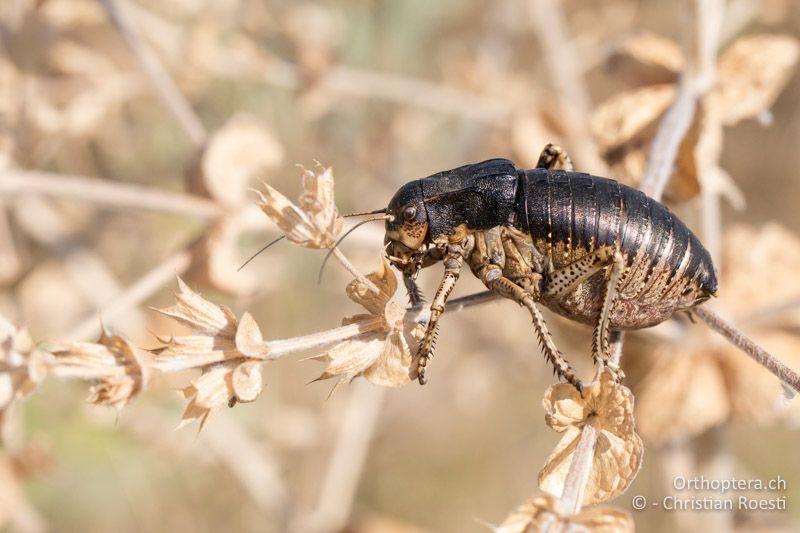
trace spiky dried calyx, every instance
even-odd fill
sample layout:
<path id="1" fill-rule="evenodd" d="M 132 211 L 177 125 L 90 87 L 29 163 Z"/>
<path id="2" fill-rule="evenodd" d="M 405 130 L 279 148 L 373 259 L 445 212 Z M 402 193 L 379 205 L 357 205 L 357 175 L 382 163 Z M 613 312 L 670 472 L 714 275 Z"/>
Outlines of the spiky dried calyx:
<path id="1" fill-rule="evenodd" d="M 136 353 L 136 349 L 126 338 L 111 333 L 104 328 L 100 338 L 96 343 L 82 342 L 67 343 L 54 347 L 51 351 L 52 357 L 49 361 L 49 374 L 61 377 L 75 377 L 92 381 L 89 400 L 91 403 L 110 406 L 120 409 L 124 406 L 141 391 L 144 380 L 143 366 Z"/>
<path id="2" fill-rule="evenodd" d="M 228 307 L 214 304 L 189 288 L 183 281 L 179 279 L 179 291 L 176 295 L 177 303 L 171 307 L 156 310 L 192 328 L 194 334 L 160 339 L 165 345 L 153 351 L 154 357 L 154 367 L 163 371 L 173 371 L 196 368 L 202 369 L 201 375 L 180 392 L 190 401 L 183 415 L 181 425 L 198 419 L 202 428 L 211 412 L 218 407 L 256 400 L 263 387 L 259 366 L 265 361 L 266 351 L 261 344 L 261 333 L 252 317 L 246 313 L 239 322 Z"/>
<path id="3" fill-rule="evenodd" d="M 311 248 L 332 248 L 342 228 L 342 221 L 334 202 L 334 182 L 332 168 L 319 165 L 316 172 L 303 168 L 303 192 L 299 199 L 299 205 L 294 204 L 282 194 L 268 184 L 264 184 L 264 191 L 255 191 L 259 196 L 258 206 L 283 232 L 288 240 L 296 244 Z"/>
<path id="4" fill-rule="evenodd" d="M 380 327 L 342 342 L 314 359 L 329 362 L 328 367 L 318 379 L 339 378 L 339 383 L 351 381 L 359 375 L 376 384 L 386 386 L 396 386 L 408 383 L 412 377 L 412 349 L 418 340 L 416 325 L 412 320 L 407 320 L 408 313 L 405 308 L 392 300 L 397 288 L 396 277 L 385 260 L 381 259 L 379 270 L 366 276 L 379 290 L 378 294 L 358 279 L 354 280 L 347 286 L 346 293 L 351 300 L 365 308 L 369 313 L 346 317 L 343 324 L 371 324 L 379 320 Z"/>

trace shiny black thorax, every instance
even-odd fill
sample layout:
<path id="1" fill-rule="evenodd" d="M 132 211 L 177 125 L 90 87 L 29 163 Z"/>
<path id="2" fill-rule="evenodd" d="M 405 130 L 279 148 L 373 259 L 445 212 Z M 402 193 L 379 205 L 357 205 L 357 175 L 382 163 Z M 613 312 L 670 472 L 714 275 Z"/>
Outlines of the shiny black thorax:
<path id="1" fill-rule="evenodd" d="M 519 176 L 513 163 L 504 159 L 493 159 L 476 164 L 467 165 L 443 172 L 418 180 L 424 202 L 429 228 L 429 233 L 432 238 L 453 233 L 457 227 L 463 225 L 470 230 L 485 230 L 513 222 L 516 213 Z"/>

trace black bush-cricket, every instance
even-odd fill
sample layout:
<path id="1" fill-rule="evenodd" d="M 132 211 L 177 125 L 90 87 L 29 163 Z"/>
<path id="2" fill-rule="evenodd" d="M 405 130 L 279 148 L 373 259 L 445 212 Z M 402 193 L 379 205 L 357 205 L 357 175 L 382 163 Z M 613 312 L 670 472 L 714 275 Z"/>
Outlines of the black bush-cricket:
<path id="1" fill-rule="evenodd" d="M 491 291 L 517 302 L 529 311 L 543 352 L 559 375 L 581 390 L 582 384 L 553 341 L 536 303 L 541 303 L 562 316 L 594 326 L 592 352 L 595 362 L 606 366 L 621 379 L 621 371 L 610 363 L 609 331 L 649 327 L 670 318 L 675 312 L 691 309 L 717 293 L 717 282 L 711 257 L 691 230 L 663 205 L 638 190 L 606 178 L 574 172 L 568 157 L 557 145 L 546 146 L 535 169 L 517 169 L 509 159 L 493 159 L 442 172 L 407 183 L 394 195 L 386 210 L 386 256 L 402 273 L 412 304 L 420 305 L 422 298 L 414 280 L 420 269 L 443 261 L 445 273 L 430 307 L 430 318 L 418 351 L 413 377 L 425 384 L 425 371 L 433 352 L 438 322 L 464 262 Z"/>

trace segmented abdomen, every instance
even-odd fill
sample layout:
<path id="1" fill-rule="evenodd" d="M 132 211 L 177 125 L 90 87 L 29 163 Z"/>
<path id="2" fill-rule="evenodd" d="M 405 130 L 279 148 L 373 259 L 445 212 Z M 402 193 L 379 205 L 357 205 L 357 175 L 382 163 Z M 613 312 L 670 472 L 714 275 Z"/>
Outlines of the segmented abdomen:
<path id="1" fill-rule="evenodd" d="M 520 195 L 518 206 L 526 211 L 517 213 L 517 224 L 520 229 L 529 233 L 540 251 L 552 260 L 553 266 L 557 269 L 602 246 L 610 246 L 624 255 L 626 268 L 620 283 L 620 291 L 627 300 L 657 298 L 678 300 L 689 288 L 693 288 L 693 297 L 700 298 L 716 292 L 717 283 L 710 255 L 691 231 L 664 206 L 638 190 L 608 179 L 580 173 L 534 169 L 520 172 Z"/>

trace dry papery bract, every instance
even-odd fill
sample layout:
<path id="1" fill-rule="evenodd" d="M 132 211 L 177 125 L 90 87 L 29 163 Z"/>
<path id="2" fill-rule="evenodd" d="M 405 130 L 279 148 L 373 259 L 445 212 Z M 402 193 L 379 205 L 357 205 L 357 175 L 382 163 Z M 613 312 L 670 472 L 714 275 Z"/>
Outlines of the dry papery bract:
<path id="1" fill-rule="evenodd" d="M 338 383 L 351 382 L 356 376 L 362 376 L 372 383 L 384 386 L 398 386 L 409 382 L 415 375 L 416 364 L 412 366 L 412 350 L 421 338 L 421 326 L 412 320 L 405 308 L 391 299 L 398 289 L 395 275 L 385 260 L 381 259 L 380 269 L 366 277 L 380 289 L 377 294 L 358 279 L 349 283 L 346 292 L 349 298 L 366 309 L 369 313 L 350 316 L 343 320 L 343 325 L 352 324 L 367 326 L 364 333 L 338 344 L 323 354 L 312 359 L 328 362 L 328 366 L 318 380 L 339 377 Z M 373 330 L 376 320 L 381 325 Z"/>
<path id="2" fill-rule="evenodd" d="M 282 230 L 288 240 L 301 246 L 312 248 L 332 248 L 341 230 L 343 222 L 334 203 L 334 180 L 331 168 L 317 164 L 317 172 L 302 168 L 303 193 L 299 196 L 298 206 L 291 202 L 285 196 L 264 182 L 264 191 L 255 191 L 259 196 L 259 206 L 267 216 L 271 220 Z"/>
<path id="3" fill-rule="evenodd" d="M 47 373 L 45 354 L 36 347 L 27 331 L 23 328 L 19 328 L 0 316 L 0 426 L 2 426 L 6 413 L 14 401 L 23 398 L 32 392 L 44 378 Z"/>
<path id="4" fill-rule="evenodd" d="M 141 391 L 145 378 L 142 364 L 136 353 L 137 349 L 124 337 L 110 333 L 104 329 L 97 343 L 80 342 L 57 344 L 49 348 L 52 356 L 48 361 L 50 376 L 76 378 L 92 381 L 89 401 L 94 404 L 111 406 L 120 409 Z"/>
<path id="5" fill-rule="evenodd" d="M 269 127 L 255 116 L 245 113 L 238 113 L 232 117 L 218 130 L 211 135 L 189 177 L 190 190 L 199 190 L 226 207 L 239 208 L 249 202 L 248 188 L 256 178 L 281 164 L 284 156 L 284 149 Z"/>
<path id="6" fill-rule="evenodd" d="M 697 170 L 704 155 L 697 148 L 709 145 L 701 140 L 707 135 L 717 135 L 715 150 L 721 146 L 721 134 L 714 131 L 722 125 L 732 126 L 744 119 L 756 117 L 767 111 L 785 86 L 794 71 L 800 49 L 797 39 L 791 36 L 762 34 L 742 37 L 723 51 L 717 64 L 716 83 L 699 104 L 699 112 L 680 147 L 674 173 L 665 192 L 667 199 L 682 201 L 696 196 L 701 188 Z M 677 80 L 684 62 L 679 49 L 671 40 L 645 33 L 633 37 L 623 43 L 618 50 L 619 55 L 627 60 L 626 69 L 641 71 L 645 80 L 653 81 L 652 72 L 656 67 L 660 73 L 654 80 L 667 82 L 635 88 L 614 96 L 598 107 L 592 115 L 591 126 L 600 148 L 615 177 L 629 184 L 637 185 L 644 172 L 648 151 L 661 118 L 675 97 Z"/>
<path id="7" fill-rule="evenodd" d="M 238 113 L 232 117 L 211 136 L 188 175 L 188 189 L 211 198 L 223 208 L 223 213 L 205 233 L 203 237 L 192 249 L 192 266 L 186 276 L 193 281 L 201 282 L 215 289 L 229 294 L 242 295 L 251 294 L 258 290 L 264 290 L 263 282 L 250 270 L 237 271 L 237 267 L 244 261 L 239 252 L 239 242 L 242 234 L 253 229 L 252 212 L 248 190 L 254 180 L 281 163 L 284 155 L 283 147 L 266 124 L 250 114 Z"/>
<path id="8" fill-rule="evenodd" d="M 189 288 L 182 280 L 178 279 L 179 291 L 175 295 L 177 303 L 170 307 L 156 310 L 193 329 L 193 334 L 158 339 L 166 345 L 153 351 L 155 368 L 165 372 L 170 372 L 198 368 L 202 370 L 201 375 L 182 391 L 182 395 L 190 400 L 182 418 L 181 425 L 197 419 L 202 427 L 213 409 L 226 405 L 255 400 L 262 390 L 262 378 L 258 366 L 264 362 L 264 354 L 259 352 L 258 344 L 261 340 L 261 334 L 251 316 L 246 313 L 240 323 L 226 306 L 211 303 Z M 253 351 L 259 355 L 253 358 L 247 355 L 247 351 Z"/>
<path id="9" fill-rule="evenodd" d="M 586 509 L 577 514 L 571 515 L 564 513 L 558 500 L 553 495 L 539 495 L 531 498 L 514 510 L 501 525 L 492 529 L 496 533 L 533 533 L 543 531 L 554 533 L 589 532 L 598 533 L 631 533 L 635 530 L 633 518 L 629 513 L 620 509 L 608 507 L 598 507 Z"/>
<path id="10" fill-rule="evenodd" d="M 345 318 L 341 327 L 300 337 L 272 341 L 264 340 L 258 325 L 250 314 L 246 312 L 239 321 L 227 307 L 208 302 L 179 279 L 176 305 L 158 311 L 189 327 L 193 334 L 158 338 L 165 345 L 152 351 L 154 358 L 153 366 L 163 372 L 175 372 L 199 368 L 202 374 L 181 392 L 190 401 L 180 425 L 199 419 L 202 428 L 212 410 L 222 406 L 255 400 L 263 387 L 260 364 L 293 353 L 333 345 L 328 351 L 312 358 L 330 362 L 329 366 L 319 379 L 338 377 L 341 382 L 348 382 L 359 375 L 378 385 L 395 386 L 407 383 L 411 377 L 412 359 L 411 350 L 420 331 L 414 315 L 392 300 L 397 288 L 396 278 L 386 262 L 382 260 L 380 270 L 365 277 L 380 289 L 377 293 L 361 280 L 355 280 L 347 286 L 347 295 L 369 312 Z"/>
<path id="11" fill-rule="evenodd" d="M 647 440 L 658 443 L 692 436 L 736 418 L 760 424 L 783 422 L 796 426 L 800 421 L 800 403 L 786 399 L 779 380 L 731 344 L 701 325 L 696 325 L 672 340 L 660 340 L 657 344 L 637 335 L 629 335 L 623 365 L 637 399 L 636 406 L 639 431 Z M 777 224 L 769 224 L 760 229 L 735 225 L 725 235 L 719 282 L 720 298 L 704 305 L 719 305 L 745 332 L 791 368 L 800 368 L 800 329 L 800 308 L 790 304 L 800 298 L 796 278 L 800 265 L 800 239 Z"/>
<path id="12" fill-rule="evenodd" d="M 539 474 L 539 488 L 560 498 L 565 491 L 565 482 L 583 431 L 590 423 L 598 434 L 591 462 L 591 468 L 583 495 L 582 505 L 589 505 L 606 501 L 623 493 L 634 479 L 641 465 L 643 446 L 641 438 L 636 434 L 633 412 L 633 396 L 628 388 L 617 383 L 609 372 L 603 372 L 600 378 L 580 392 L 572 385 L 565 383 L 553 385 L 546 391 L 543 401 L 546 414 L 546 424 L 563 435 Z"/>
<path id="13" fill-rule="evenodd" d="M 89 401 L 94 404 L 110 406 L 120 409 L 139 393 L 145 382 L 145 374 L 143 365 L 136 353 L 136 348 L 122 336 L 112 334 L 104 329 L 98 342 L 50 343 L 46 350 L 36 347 L 25 329 L 16 327 L 5 319 L 0 319 L 0 419 L 15 400 L 23 398 L 29 394 L 48 376 L 91 381 Z"/>

